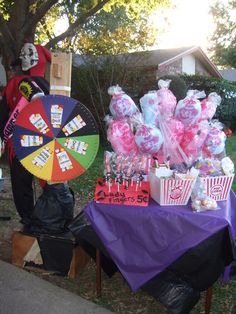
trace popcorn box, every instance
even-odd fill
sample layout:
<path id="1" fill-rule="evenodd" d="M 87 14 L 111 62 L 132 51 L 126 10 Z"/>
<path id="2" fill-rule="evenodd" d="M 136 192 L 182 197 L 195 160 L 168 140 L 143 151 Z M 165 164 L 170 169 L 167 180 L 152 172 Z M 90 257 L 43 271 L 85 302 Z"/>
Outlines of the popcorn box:
<path id="1" fill-rule="evenodd" d="M 171 179 L 163 178 L 159 178 L 151 171 L 149 175 L 150 187 L 150 195 L 155 201 L 161 205 L 186 205 L 189 199 L 196 180 L 195 178 L 183 179 L 179 179 L 169 178 Z"/>
<path id="2" fill-rule="evenodd" d="M 207 177 L 203 177 L 200 179 L 204 182 L 206 190 L 208 196 L 217 201 L 222 201 L 227 199 L 232 185 L 234 179 L 234 175 L 228 175 L 230 176 L 223 175 L 225 176 Z"/>

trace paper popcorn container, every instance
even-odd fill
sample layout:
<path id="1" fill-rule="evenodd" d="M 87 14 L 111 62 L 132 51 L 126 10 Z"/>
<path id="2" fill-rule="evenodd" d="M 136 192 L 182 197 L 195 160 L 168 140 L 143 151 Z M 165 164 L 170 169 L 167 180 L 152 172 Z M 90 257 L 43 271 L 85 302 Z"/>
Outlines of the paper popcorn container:
<path id="1" fill-rule="evenodd" d="M 186 205 L 189 199 L 196 180 L 197 179 L 168 179 L 158 178 L 152 171 L 149 175 L 150 187 L 150 195 L 155 201 L 161 205 Z"/>
<path id="2" fill-rule="evenodd" d="M 205 185 L 206 191 L 208 196 L 217 201 L 222 201 L 227 199 L 232 185 L 234 179 L 234 175 L 227 176 L 225 175 L 226 176 L 206 177 L 200 179 L 205 183 Z"/>

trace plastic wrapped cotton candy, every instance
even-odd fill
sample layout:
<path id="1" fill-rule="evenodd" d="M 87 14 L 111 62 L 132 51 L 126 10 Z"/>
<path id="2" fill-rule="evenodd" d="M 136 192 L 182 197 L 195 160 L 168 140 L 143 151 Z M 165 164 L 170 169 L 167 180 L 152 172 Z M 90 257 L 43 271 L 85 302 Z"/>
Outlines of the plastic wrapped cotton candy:
<path id="1" fill-rule="evenodd" d="M 140 100 L 140 104 L 142 112 L 144 123 L 147 125 L 156 125 L 157 117 L 159 113 L 159 108 L 158 103 L 159 105 L 159 99 L 156 91 L 149 91 L 148 93 L 143 96 Z"/>
<path id="2" fill-rule="evenodd" d="M 221 98 L 217 93 L 213 92 L 209 94 L 208 97 L 203 100 L 202 99 L 201 106 L 202 110 L 200 119 L 203 120 L 211 120 L 215 114 L 217 108 L 220 104 L 221 102 Z"/>
<path id="3" fill-rule="evenodd" d="M 183 150 L 188 157 L 191 158 L 191 161 L 195 161 L 201 154 L 202 150 L 202 147 L 207 136 L 209 131 L 209 126 L 208 122 L 204 120 L 200 122 L 190 126 L 190 127 L 185 129 L 184 134 L 184 135 L 180 144 Z"/>
<path id="4" fill-rule="evenodd" d="M 119 85 L 115 85 L 117 86 L 112 86 L 108 88 L 108 94 L 112 96 L 109 107 L 111 113 L 113 117 L 113 118 L 118 119 L 123 118 L 130 117 L 135 114 L 138 110 L 138 109 L 131 97 L 126 94 L 125 93 Z"/>
<path id="5" fill-rule="evenodd" d="M 229 176 L 230 175 L 234 174 L 234 164 L 232 160 L 228 157 L 224 157 L 221 161 L 221 166 L 224 173 L 224 174 Z"/>
<path id="6" fill-rule="evenodd" d="M 131 127 L 127 121 L 123 120 L 111 120 L 108 127 L 107 134 L 107 138 L 108 140 L 111 144 L 114 151 L 118 154 L 132 155 L 136 155 L 138 151 L 138 149 L 134 139 L 134 135 L 132 131 Z"/>
<path id="7" fill-rule="evenodd" d="M 172 118 L 166 120 L 167 124 L 172 135 L 176 142 L 177 141 L 179 143 L 181 142 L 184 134 L 184 127 L 183 123 L 179 120 Z"/>
<path id="8" fill-rule="evenodd" d="M 201 116 L 201 103 L 198 98 L 202 98 L 206 96 L 204 91 L 193 90 L 189 90 L 186 97 L 182 100 L 180 100 L 177 104 L 175 114 L 175 118 L 179 119 L 184 125 L 186 127 L 193 124 L 197 122 Z"/>
<path id="9" fill-rule="evenodd" d="M 171 80 L 164 80 L 160 79 L 158 82 L 159 91 L 158 89 L 157 94 L 157 95 L 159 99 L 159 109 L 161 116 L 166 117 L 172 117 L 174 113 L 176 106 L 177 101 L 176 98 L 169 88 L 169 87 Z"/>
<path id="10" fill-rule="evenodd" d="M 140 153 L 153 154 L 157 153 L 161 147 L 163 143 L 163 138 L 162 134 L 158 128 L 152 126 L 144 125 L 146 124 L 141 124 L 137 129 L 136 133 L 135 134 L 135 141 L 139 149 Z"/>
<path id="11" fill-rule="evenodd" d="M 220 155 L 224 154 L 225 150 L 225 144 L 226 138 L 227 138 L 225 134 L 222 130 L 223 126 L 219 121 L 215 120 L 213 120 L 210 126 L 210 129 L 207 137 L 204 143 L 203 150 L 204 154 L 208 157 L 217 157 L 215 156 Z"/>

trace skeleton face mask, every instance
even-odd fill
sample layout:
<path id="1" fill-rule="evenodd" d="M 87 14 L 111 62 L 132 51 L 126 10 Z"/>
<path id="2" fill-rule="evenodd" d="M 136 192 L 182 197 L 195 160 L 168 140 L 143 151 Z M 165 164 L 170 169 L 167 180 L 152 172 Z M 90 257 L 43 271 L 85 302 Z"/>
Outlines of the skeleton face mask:
<path id="1" fill-rule="evenodd" d="M 28 70 L 36 65 L 37 65 L 39 59 L 38 54 L 36 48 L 33 44 L 29 43 L 25 43 L 21 50 L 20 54 L 20 58 L 22 63 L 22 69 L 23 71 L 27 71 Z"/>

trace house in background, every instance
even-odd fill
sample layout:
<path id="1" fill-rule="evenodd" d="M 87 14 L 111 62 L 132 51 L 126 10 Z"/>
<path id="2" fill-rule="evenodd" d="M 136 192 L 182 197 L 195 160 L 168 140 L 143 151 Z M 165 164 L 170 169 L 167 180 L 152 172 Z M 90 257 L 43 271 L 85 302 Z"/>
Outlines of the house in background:
<path id="1" fill-rule="evenodd" d="M 184 74 L 193 75 L 197 74 L 209 76 L 219 78 L 221 78 L 221 74 L 216 67 L 210 60 L 200 47 L 193 46 L 195 47 L 185 47 L 169 49 L 162 49 L 154 50 L 143 52 L 138 52 L 127 54 L 119 55 L 119 60 L 126 60 L 126 63 L 129 68 L 134 67 L 141 67 L 146 69 L 151 72 L 154 71 L 157 78 L 166 75 L 173 75 Z"/>
<path id="2" fill-rule="evenodd" d="M 173 75 L 184 74 L 193 75 L 198 74 L 218 78 L 222 78 L 221 74 L 215 65 L 210 60 L 200 47 L 194 46 L 190 47 L 185 47 L 169 49 L 161 49 L 146 51 L 122 54 L 111 56 L 92 57 L 78 55 L 74 55 L 73 60 L 73 65 L 77 67 L 90 61 L 101 64 L 108 58 L 112 58 L 118 61 L 131 71 L 141 70 L 150 81 L 155 81 L 159 78 L 165 75 Z"/>
<path id="3" fill-rule="evenodd" d="M 223 78 L 223 79 L 227 80 L 231 82 L 236 82 L 236 69 L 224 69 L 226 70 L 221 70 L 219 71 Z"/>
<path id="4" fill-rule="evenodd" d="M 161 49 L 139 52 L 116 55 L 115 57 L 126 66 L 130 69 L 141 68 L 158 78 L 164 75 L 174 75 L 186 73 L 190 75 L 199 74 L 218 78 L 222 78 L 221 72 L 216 67 L 210 60 L 200 47 L 193 46 L 195 47 L 185 47 L 169 49 Z M 73 55 L 73 65 L 77 67 L 86 63 L 87 57 L 79 55 Z M 0 85 L 6 85 L 6 75 L 0 59 Z M 95 59 L 101 61 L 109 56 L 103 56 Z"/>

